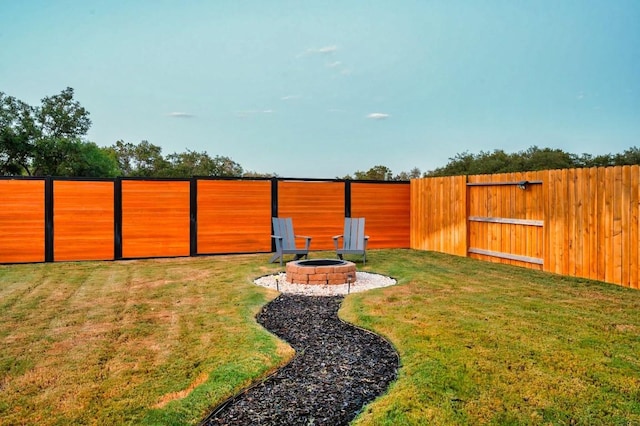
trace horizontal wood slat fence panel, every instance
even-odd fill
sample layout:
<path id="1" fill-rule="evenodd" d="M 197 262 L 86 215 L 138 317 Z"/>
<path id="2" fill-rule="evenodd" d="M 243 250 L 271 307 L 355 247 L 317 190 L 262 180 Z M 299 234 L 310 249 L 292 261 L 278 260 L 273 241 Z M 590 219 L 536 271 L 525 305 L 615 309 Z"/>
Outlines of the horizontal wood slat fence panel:
<path id="1" fill-rule="evenodd" d="M 54 261 L 101 260 L 114 260 L 114 181 L 77 181 L 57 180 L 53 182 L 54 230 Z"/>
<path id="2" fill-rule="evenodd" d="M 267 252 L 271 252 L 271 181 L 257 180 L 197 180 L 197 215 L 198 219 L 197 232 L 197 253 Z"/>
<path id="3" fill-rule="evenodd" d="M 189 256 L 190 252 L 190 181 L 151 181 L 123 180 L 122 185 L 122 250 L 124 258 L 155 257 Z"/>
<path id="4" fill-rule="evenodd" d="M 468 176 L 468 184 L 460 183 L 464 177 L 428 178 L 411 180 L 411 247 L 471 257 L 488 261 L 512 264 L 570 276 L 589 278 L 638 289 L 640 284 L 638 275 L 640 234 L 640 165 L 599 168 L 553 170 L 534 172 Z M 452 241 L 458 241 L 461 228 L 468 234 L 463 249 L 452 249 Z M 451 211 L 466 197 L 467 205 L 462 219 Z M 529 181 L 523 190 L 516 183 Z"/>
<path id="5" fill-rule="evenodd" d="M 367 248 L 410 248 L 410 211 L 408 207 L 410 203 L 410 185 L 382 185 L 374 183 L 361 183 L 353 181 L 351 185 L 351 217 L 365 217 L 365 231 L 370 237 Z"/>
<path id="6" fill-rule="evenodd" d="M 278 217 L 289 217 L 293 219 L 294 232 L 299 235 L 312 236 L 310 250 L 330 250 L 334 249 L 332 237 L 343 233 L 345 212 L 345 182 L 310 181 L 279 181 L 278 186 Z"/>
<path id="7" fill-rule="evenodd" d="M 464 176 L 417 179 L 411 179 L 410 209 L 411 213 L 410 248 L 435 251 L 462 256 L 467 256 L 467 227 L 466 218 L 467 210 L 466 187 L 466 180 Z"/>
<path id="8" fill-rule="evenodd" d="M 45 260 L 45 180 L 0 180 L 0 263 L 41 262 Z"/>
<path id="9" fill-rule="evenodd" d="M 123 178 L 116 179 L 0 177 L 0 263 L 40 262 L 186 256 L 200 254 L 266 252 L 272 251 L 271 216 L 294 217 L 297 234 L 312 236 L 311 251 L 334 250 L 332 236 L 343 233 L 344 217 L 356 215 L 367 218 L 367 232 L 371 237 L 370 248 L 407 248 L 409 244 L 410 213 L 409 208 L 410 182 L 359 182 L 336 180 L 212 178 L 168 179 Z"/>

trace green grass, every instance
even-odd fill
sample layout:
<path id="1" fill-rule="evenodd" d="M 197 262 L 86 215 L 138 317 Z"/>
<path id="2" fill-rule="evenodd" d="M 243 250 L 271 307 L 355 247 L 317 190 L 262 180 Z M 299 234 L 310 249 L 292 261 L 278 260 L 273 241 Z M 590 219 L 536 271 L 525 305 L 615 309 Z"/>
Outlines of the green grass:
<path id="1" fill-rule="evenodd" d="M 640 292 L 607 284 L 569 278 L 518 268 L 437 254 L 395 251 L 392 255 L 376 256 L 370 264 L 400 279 L 401 285 L 349 297 L 341 310 L 342 317 L 386 336 L 399 349 L 402 365 L 399 378 L 386 395 L 367 408 L 358 420 L 359 425 L 435 424 L 496 424 L 621 425 L 640 424 Z"/>
<path id="2" fill-rule="evenodd" d="M 291 349 L 268 334 L 254 322 L 255 313 L 277 294 L 250 284 L 252 278 L 263 273 L 261 257 L 253 256 L 214 257 L 120 262 L 98 262 L 1 266 L 0 272 L 0 424 L 196 424 L 214 405 L 288 360 L 292 355 Z"/>
<path id="3" fill-rule="evenodd" d="M 279 270 L 278 265 L 267 265 L 268 254 L 115 262 L 94 262 L 0 266 L 0 424 L 195 424 L 216 404 L 288 361 L 293 352 L 256 324 L 253 316 L 277 294 L 251 284 L 253 278 Z M 404 250 L 369 251 L 366 269 L 396 277 L 400 284 L 347 297 L 339 314 L 345 319 L 378 332 L 391 341 L 400 353 L 402 366 L 399 377 L 386 394 L 367 407 L 355 423 L 360 425 L 463 424 L 640 424 L 640 291 L 433 253 Z M 312 253 L 312 259 L 333 254 Z"/>

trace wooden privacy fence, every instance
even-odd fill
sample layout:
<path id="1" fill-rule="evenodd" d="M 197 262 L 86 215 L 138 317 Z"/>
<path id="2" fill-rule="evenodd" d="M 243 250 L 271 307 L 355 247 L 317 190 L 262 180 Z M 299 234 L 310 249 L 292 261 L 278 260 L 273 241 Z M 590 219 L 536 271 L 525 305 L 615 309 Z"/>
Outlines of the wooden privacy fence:
<path id="1" fill-rule="evenodd" d="M 293 217 L 297 234 L 313 236 L 311 250 L 333 250 L 331 236 L 341 232 L 344 217 L 365 217 L 371 248 L 410 248 L 436 251 L 538 269 L 565 275 L 595 279 L 634 288 L 640 287 L 638 274 L 640 233 L 640 166 L 557 170 L 521 173 L 414 179 L 411 183 L 331 180 L 255 179 L 106 179 L 0 178 L 0 263 L 10 263 L 79 260 L 103 260 L 227 253 L 271 252 L 271 216 Z"/>
<path id="2" fill-rule="evenodd" d="M 416 179 L 411 181 L 411 248 L 436 251 L 490 261 L 517 265 L 565 275 L 595 279 L 638 289 L 640 285 L 638 276 L 640 232 L 639 198 L 640 194 L 640 166 L 618 166 L 620 167 L 553 170 L 536 172 Z"/>
<path id="3" fill-rule="evenodd" d="M 91 260 L 109 260 L 135 258 L 185 256 L 204 254 L 270 252 L 272 248 L 271 233 L 271 216 L 292 217 L 297 233 L 312 236 L 311 250 L 333 250 L 332 236 L 342 232 L 344 217 L 365 217 L 371 248 L 409 248 L 409 182 L 383 182 L 274 179 L 225 179 L 203 178 L 179 179 L 133 179 L 0 178 L 0 263 L 10 263 Z"/>

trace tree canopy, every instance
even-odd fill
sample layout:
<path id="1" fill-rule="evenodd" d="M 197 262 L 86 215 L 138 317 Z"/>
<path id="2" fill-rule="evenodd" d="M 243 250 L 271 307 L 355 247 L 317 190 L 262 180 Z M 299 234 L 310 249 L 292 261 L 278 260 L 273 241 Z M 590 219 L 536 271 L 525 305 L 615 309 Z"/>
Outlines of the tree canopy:
<path id="1" fill-rule="evenodd" d="M 118 169 L 114 159 L 105 150 L 94 143 L 83 140 L 91 125 L 88 111 L 73 98 L 74 90 L 68 87 L 59 94 L 43 98 L 40 106 L 32 106 L 0 91 L 0 175 L 17 175 L 42 176 L 46 175 L 96 177 L 112 177 L 118 175 Z"/>
<path id="2" fill-rule="evenodd" d="M 447 165 L 425 173 L 425 176 L 441 176 L 464 175 L 503 173 L 558 169 L 640 164 L 640 148 L 632 147 L 619 154 L 608 154 L 595 156 L 588 154 L 579 155 L 568 153 L 560 149 L 542 148 L 532 146 L 526 150 L 509 154 L 502 150 L 486 151 L 481 151 L 477 154 L 466 152 L 456 154 Z"/>
<path id="3" fill-rule="evenodd" d="M 121 176 L 134 177 L 176 177 L 209 176 L 240 177 L 245 173 L 242 166 L 228 157 L 222 156 L 211 157 L 206 151 L 200 152 L 188 150 L 181 153 L 173 153 L 163 157 L 161 147 L 144 140 L 137 144 L 120 140 L 107 149 L 117 161 Z"/>

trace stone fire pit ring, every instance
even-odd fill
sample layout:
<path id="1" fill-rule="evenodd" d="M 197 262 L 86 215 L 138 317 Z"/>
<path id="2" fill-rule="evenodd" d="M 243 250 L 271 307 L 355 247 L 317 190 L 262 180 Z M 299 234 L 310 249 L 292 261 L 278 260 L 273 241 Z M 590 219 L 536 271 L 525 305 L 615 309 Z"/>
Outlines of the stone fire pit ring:
<path id="1" fill-rule="evenodd" d="M 355 263 L 343 260 L 333 259 L 312 259 L 310 260 L 299 260 L 287 262 L 286 267 L 286 278 L 289 283 L 308 285 L 338 285 L 350 283 L 353 284 L 356 280 L 356 267 Z"/>

